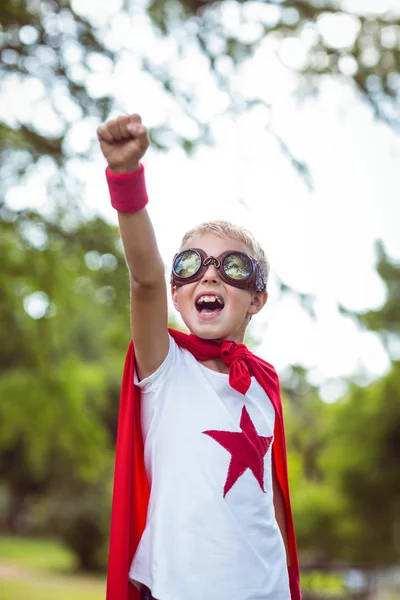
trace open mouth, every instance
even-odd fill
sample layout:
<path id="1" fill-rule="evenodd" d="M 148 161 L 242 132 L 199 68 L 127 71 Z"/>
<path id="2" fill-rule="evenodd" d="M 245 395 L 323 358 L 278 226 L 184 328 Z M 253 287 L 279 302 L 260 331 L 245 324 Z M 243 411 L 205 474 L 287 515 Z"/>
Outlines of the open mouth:
<path id="1" fill-rule="evenodd" d="M 221 297 L 217 295 L 203 295 L 198 297 L 195 304 L 196 308 L 198 312 L 205 315 L 208 314 L 213 314 L 221 311 L 224 307 L 224 303 Z"/>

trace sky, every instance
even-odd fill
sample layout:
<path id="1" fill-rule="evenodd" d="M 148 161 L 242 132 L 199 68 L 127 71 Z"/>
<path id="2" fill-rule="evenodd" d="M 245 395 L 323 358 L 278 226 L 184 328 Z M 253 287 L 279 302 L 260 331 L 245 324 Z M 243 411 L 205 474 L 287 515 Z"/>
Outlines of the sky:
<path id="1" fill-rule="evenodd" d="M 177 60 L 175 44 L 158 40 L 139 10 L 130 19 L 117 13 L 118 1 L 96 2 L 96 15 L 89 0 L 74 0 L 74 7 L 103 26 L 106 21 L 110 27 L 107 42 L 121 53 L 116 66 L 100 60 L 91 84 L 98 95 L 112 88 L 122 111 L 139 113 L 148 127 L 164 124 L 173 132 L 195 135 L 195 128 L 153 80 L 139 69 L 138 52 L 148 52 L 159 67 L 168 65 L 177 78 L 199 91 L 195 110 L 200 117 L 210 123 L 215 140 L 213 147 L 200 147 L 190 158 L 177 146 L 162 154 L 151 147 L 144 159 L 150 200 L 148 207 L 167 270 L 186 230 L 201 222 L 222 218 L 247 227 L 263 245 L 271 262 L 268 304 L 252 322 L 251 333 L 258 342 L 257 352 L 283 373 L 290 364 L 301 364 L 308 369 L 311 382 L 321 386 L 322 398 L 332 402 L 345 391 L 345 382 L 351 376 L 364 383 L 387 372 L 389 360 L 377 336 L 360 330 L 354 322 L 339 313 L 338 304 L 350 310 L 363 311 L 379 307 L 385 301 L 385 289 L 375 270 L 375 241 L 382 240 L 389 255 L 400 261 L 400 238 L 396 225 L 400 221 L 399 183 L 400 139 L 385 124 L 375 122 L 368 105 L 363 104 L 351 87 L 328 78 L 322 82 L 318 96 L 299 101 L 296 91 L 298 82 L 291 68 L 303 60 L 298 42 L 288 40 L 282 45 L 270 40 L 261 45 L 254 58 L 235 76 L 233 87 L 258 95 L 270 103 L 271 109 L 259 107 L 233 118 L 226 114 L 230 98 L 213 86 L 203 58 L 189 48 L 184 58 Z M 109 204 L 103 171 L 105 164 L 99 150 L 91 156 L 88 164 L 71 163 L 71 170 L 85 183 L 84 202 L 88 212 L 99 212 L 114 224 L 117 216 Z M 276 277 L 299 292 L 315 295 L 316 320 L 307 315 L 294 297 L 279 295 Z M 73 128 L 68 142 L 72 149 L 84 149 L 95 136 L 95 123 L 88 121 Z M 312 188 L 308 188 L 283 152 L 274 134 L 282 138 L 296 157 L 307 164 L 311 174 Z M 42 206 L 44 182 L 49 173 L 44 165 L 34 176 L 29 187 L 31 205 Z M 385 9 L 383 0 L 347 0 L 348 8 Z M 12 189 L 7 198 L 11 205 L 20 206 L 27 192 L 21 187 Z M 354 22 L 341 23 L 342 36 L 354 35 Z M 238 27 L 233 9 L 225 14 L 233 30 Z M 324 36 L 337 35 L 337 27 L 324 24 Z M 79 57 L 74 57 L 71 48 L 71 58 L 79 69 Z M 252 30 L 241 33 L 251 37 Z"/>

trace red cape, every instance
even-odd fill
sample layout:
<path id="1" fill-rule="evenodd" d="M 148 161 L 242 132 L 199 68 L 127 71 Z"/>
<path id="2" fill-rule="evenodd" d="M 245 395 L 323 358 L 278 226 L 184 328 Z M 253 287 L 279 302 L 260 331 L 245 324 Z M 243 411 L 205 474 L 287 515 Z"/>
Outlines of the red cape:
<path id="1" fill-rule="evenodd" d="M 129 569 L 146 523 L 147 509 L 150 492 L 144 465 L 143 442 L 140 421 L 140 388 L 134 385 L 134 350 L 132 341 L 127 352 L 124 370 L 119 411 L 115 466 L 107 583 L 107 600 L 140 600 L 139 592 L 128 580 Z M 284 498 L 290 560 L 289 577 L 292 600 L 301 600 L 299 580 L 299 567 L 293 518 L 290 502 L 285 435 L 278 376 L 272 366 L 246 349 L 244 345 L 227 342 L 230 348 L 226 353 L 240 355 L 234 358 L 229 377 L 238 378 L 243 375 L 243 356 L 249 372 L 254 375 L 269 397 L 275 409 L 276 414 L 274 435 L 273 456 L 277 477 Z M 209 358 L 221 357 L 221 345 L 170 329 L 170 333 L 178 345 L 192 352 L 197 360 L 205 360 Z"/>

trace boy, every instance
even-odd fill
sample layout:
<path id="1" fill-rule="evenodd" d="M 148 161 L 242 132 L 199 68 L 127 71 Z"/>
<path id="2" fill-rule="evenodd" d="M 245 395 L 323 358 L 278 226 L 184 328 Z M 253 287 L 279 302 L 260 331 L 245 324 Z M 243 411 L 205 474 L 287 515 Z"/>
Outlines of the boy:
<path id="1" fill-rule="evenodd" d="M 266 283 L 269 267 L 263 250 L 248 231 L 223 221 L 204 224 L 187 233 L 174 260 L 171 279 L 173 302 L 192 335 L 167 329 L 167 296 L 164 269 L 146 207 L 147 197 L 141 160 L 150 143 L 139 114 L 113 119 L 97 130 L 101 148 L 109 166 L 106 171 L 112 204 L 118 211 L 120 230 L 131 280 L 131 325 L 133 342 L 128 351 L 122 387 L 118 429 L 107 590 L 107 600 L 150 599 L 171 600 L 300 600 L 298 559 L 289 495 L 284 431 L 278 379 L 272 366 L 252 354 L 242 343 L 249 320 L 262 309 L 267 300 Z"/>

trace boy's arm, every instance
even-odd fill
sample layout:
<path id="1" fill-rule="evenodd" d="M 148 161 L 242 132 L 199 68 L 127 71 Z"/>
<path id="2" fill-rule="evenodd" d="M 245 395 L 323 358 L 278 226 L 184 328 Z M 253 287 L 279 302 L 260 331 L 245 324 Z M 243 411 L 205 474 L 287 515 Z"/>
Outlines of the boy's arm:
<path id="1" fill-rule="evenodd" d="M 135 350 L 136 369 L 141 380 L 156 371 L 167 355 L 169 343 L 168 338 L 168 320 L 166 286 L 164 268 L 158 249 L 154 232 L 147 210 L 144 208 L 135 212 L 118 212 L 119 225 L 131 282 L 131 327 Z M 140 166 L 140 160 L 148 149 L 149 141 L 146 128 L 142 124 L 140 115 L 122 116 L 108 122 L 99 128 L 97 133 L 102 151 L 108 163 L 109 170 L 116 175 L 137 172 Z M 136 173 L 137 178 L 142 174 Z"/>
<path id="2" fill-rule="evenodd" d="M 289 567 L 291 563 L 290 560 L 288 542 L 287 528 L 285 512 L 285 506 L 283 494 L 280 487 L 277 477 L 275 469 L 274 461 L 272 461 L 273 487 L 273 495 L 275 514 L 276 519 L 284 542 L 286 553 L 287 560 L 287 564 Z"/>

